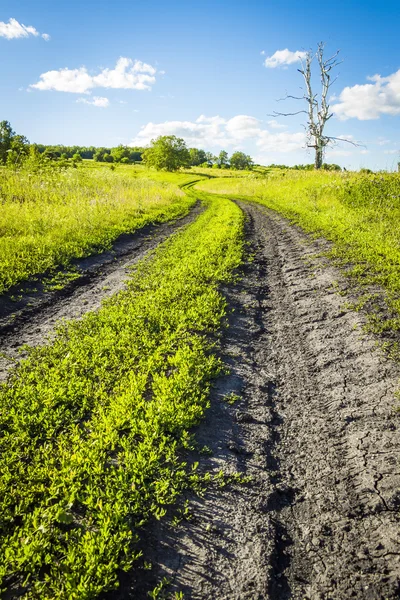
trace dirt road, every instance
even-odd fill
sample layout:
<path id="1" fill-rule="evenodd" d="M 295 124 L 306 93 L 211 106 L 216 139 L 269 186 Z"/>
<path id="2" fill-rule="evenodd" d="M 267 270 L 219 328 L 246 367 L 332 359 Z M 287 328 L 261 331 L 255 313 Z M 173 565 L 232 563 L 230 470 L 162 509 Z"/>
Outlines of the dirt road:
<path id="1" fill-rule="evenodd" d="M 399 416 L 393 408 L 400 403 L 393 394 L 399 386 L 400 367 L 385 359 L 377 347 L 375 339 L 362 333 L 363 316 L 344 308 L 345 299 L 335 292 L 340 274 L 316 253 L 322 248 L 286 221 L 256 205 L 241 204 L 248 217 L 247 234 L 255 259 L 246 266 L 244 279 L 226 292 L 232 311 L 223 342 L 223 353 L 232 373 L 218 381 L 207 418 L 197 433 L 197 439 L 214 451 L 210 458 L 199 457 L 202 469 L 236 471 L 252 476 L 250 485 L 211 489 L 204 498 L 190 500 L 192 519 L 174 527 L 165 523 L 154 525 L 146 542 L 145 557 L 154 568 L 137 576 L 135 593 L 129 593 L 129 584 L 123 583 L 120 597 L 146 598 L 147 590 L 164 576 L 170 579 L 172 591 L 182 591 L 185 599 L 201 600 L 372 599 L 400 598 L 400 470 L 399 466 L 400 444 Z M 243 400 L 232 406 L 221 400 L 230 391 L 241 395 Z"/>
<path id="2" fill-rule="evenodd" d="M 179 229 L 195 219 L 202 209 L 199 202 L 187 216 L 172 222 L 148 226 L 133 234 L 124 234 L 114 243 L 111 250 L 75 261 L 74 265 L 80 276 L 60 290 L 46 291 L 40 282 L 34 284 L 35 289 L 31 291 L 32 284 L 25 285 L 27 291 L 21 294 L 18 301 L 12 300 L 11 296 L 16 293 L 15 289 L 0 297 L 0 381 L 5 379 L 9 368 L 20 355 L 18 350 L 25 344 L 35 346 L 46 342 L 53 333 L 56 323 L 63 319 L 76 319 L 82 317 L 85 313 L 98 309 L 104 299 L 113 295 L 124 288 L 130 268 L 148 252 L 153 249 Z"/>

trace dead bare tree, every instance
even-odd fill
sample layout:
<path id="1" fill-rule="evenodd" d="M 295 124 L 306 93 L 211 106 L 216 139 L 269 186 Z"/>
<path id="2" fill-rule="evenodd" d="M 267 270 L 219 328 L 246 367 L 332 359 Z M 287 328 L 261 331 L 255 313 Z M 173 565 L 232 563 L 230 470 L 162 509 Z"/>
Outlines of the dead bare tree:
<path id="1" fill-rule="evenodd" d="M 307 114 L 307 122 L 305 126 L 307 137 L 307 147 L 315 149 L 315 169 L 320 169 L 323 163 L 324 156 L 326 147 L 338 141 L 346 142 L 358 147 L 359 144 L 350 140 L 325 135 L 324 131 L 327 123 L 334 114 L 330 111 L 330 107 L 328 99 L 328 94 L 331 87 L 335 82 L 337 78 L 332 79 L 331 71 L 343 61 L 338 61 L 339 49 L 334 55 L 327 59 L 324 58 L 324 50 L 325 44 L 320 41 L 314 54 L 311 50 L 306 53 L 305 59 L 301 61 L 303 67 L 297 70 L 302 74 L 305 84 L 305 88 L 303 96 L 297 96 L 287 95 L 282 100 L 289 98 L 300 100 L 305 100 L 308 106 L 306 110 L 302 110 L 291 113 L 274 112 L 271 116 L 277 117 L 282 116 L 291 116 L 303 113 Z M 312 63 L 316 59 L 318 63 L 321 83 L 321 89 L 320 98 L 312 89 Z"/>

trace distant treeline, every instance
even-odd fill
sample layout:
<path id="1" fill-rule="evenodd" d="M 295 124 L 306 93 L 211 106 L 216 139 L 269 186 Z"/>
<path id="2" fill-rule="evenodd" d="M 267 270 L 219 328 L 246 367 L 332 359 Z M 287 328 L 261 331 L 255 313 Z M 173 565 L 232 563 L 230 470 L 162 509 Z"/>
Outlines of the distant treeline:
<path id="1" fill-rule="evenodd" d="M 58 159 L 67 159 L 74 158 L 77 154 L 83 159 L 92 159 L 98 162 L 119 163 L 128 164 L 141 161 L 144 148 L 138 147 L 130 147 L 122 145 L 112 148 L 89 146 L 90 147 L 78 146 L 50 145 L 35 144 L 38 151 L 49 158 Z"/>
<path id="2" fill-rule="evenodd" d="M 267 168 L 284 169 L 299 170 L 312 171 L 316 168 L 314 164 L 302 164 L 291 166 L 284 165 L 280 164 L 272 164 L 267 166 L 269 167 Z M 334 164 L 322 163 L 321 169 L 329 171 L 341 171 L 342 169 L 338 164 Z"/>

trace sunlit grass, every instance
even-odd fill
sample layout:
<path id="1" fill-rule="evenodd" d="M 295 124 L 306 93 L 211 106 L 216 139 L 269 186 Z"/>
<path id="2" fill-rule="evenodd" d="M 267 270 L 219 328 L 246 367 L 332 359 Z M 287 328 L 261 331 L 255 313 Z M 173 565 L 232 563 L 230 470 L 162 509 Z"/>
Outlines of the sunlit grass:
<path id="1" fill-rule="evenodd" d="M 16 592 L 18 596 L 40 600 L 60 598 L 88 600 L 117 585 L 117 574 L 122 569 L 128 569 L 138 557 L 138 534 L 144 521 L 150 517 L 162 518 L 166 507 L 189 485 L 197 485 L 200 476 L 183 462 L 182 450 L 191 446 L 190 429 L 201 419 L 208 404 L 208 393 L 211 381 L 223 368 L 208 334 L 217 330 L 226 311 L 226 302 L 218 289 L 221 282 L 230 280 L 233 269 L 241 263 L 243 249 L 242 230 L 243 214 L 232 202 L 220 199 L 211 202 L 195 223 L 168 240 L 151 256 L 137 265 L 126 290 L 108 301 L 100 310 L 62 328 L 51 345 L 33 350 L 0 389 L 0 586 Z"/>
<path id="2" fill-rule="evenodd" d="M 392 173 L 363 174 L 358 173 L 307 172 L 277 170 L 260 179 L 251 175 L 242 179 L 235 178 L 203 181 L 197 188 L 211 192 L 245 198 L 255 201 L 279 212 L 308 231 L 318 233 L 335 243 L 331 254 L 352 267 L 351 272 L 360 282 L 380 285 L 386 292 L 387 306 L 398 315 L 389 322 L 383 323 L 376 319 L 375 329 L 388 328 L 392 330 L 400 330 L 400 174 Z"/>
<path id="3" fill-rule="evenodd" d="M 17 283 L 37 273 L 44 273 L 57 267 L 67 265 L 72 258 L 78 258 L 108 247 L 122 233 L 135 231 L 148 223 L 165 221 L 185 214 L 193 201 L 179 189 L 180 178 L 161 177 L 142 168 L 128 167 L 118 167 L 114 172 L 108 168 L 85 167 L 61 171 L 47 170 L 40 172 L 15 171 L 6 169 L 0 169 L 0 294 Z"/>

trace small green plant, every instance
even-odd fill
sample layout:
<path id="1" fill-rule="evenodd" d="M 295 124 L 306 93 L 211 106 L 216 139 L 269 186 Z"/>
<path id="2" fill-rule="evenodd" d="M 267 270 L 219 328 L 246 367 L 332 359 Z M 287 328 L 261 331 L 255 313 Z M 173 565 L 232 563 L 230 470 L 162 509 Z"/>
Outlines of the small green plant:
<path id="1" fill-rule="evenodd" d="M 154 600 L 166 600 L 167 598 L 167 593 L 166 589 L 169 584 L 170 584 L 170 580 L 168 578 L 164 577 L 162 580 L 152 591 L 148 592 L 148 597 Z"/>
<path id="2" fill-rule="evenodd" d="M 225 403 L 226 401 L 229 405 L 233 405 L 242 399 L 241 398 L 241 397 L 235 393 L 233 392 L 230 393 L 224 397 Z"/>
<path id="3" fill-rule="evenodd" d="M 213 455 L 213 451 L 212 450 L 209 446 L 205 445 L 199 450 L 200 455 L 209 456 Z"/>

